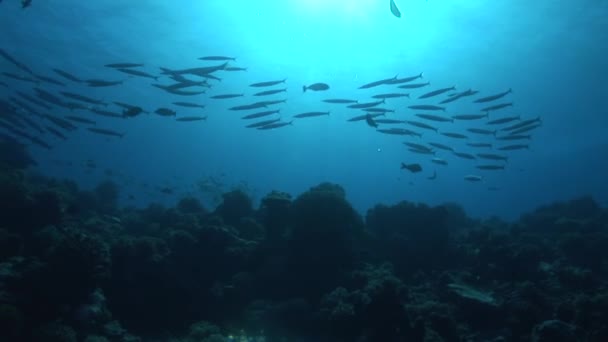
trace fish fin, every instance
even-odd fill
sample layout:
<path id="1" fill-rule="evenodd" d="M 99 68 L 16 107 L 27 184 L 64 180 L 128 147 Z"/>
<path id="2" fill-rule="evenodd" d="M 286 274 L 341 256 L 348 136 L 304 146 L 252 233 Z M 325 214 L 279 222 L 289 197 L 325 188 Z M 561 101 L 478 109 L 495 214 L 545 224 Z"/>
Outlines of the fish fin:
<path id="1" fill-rule="evenodd" d="M 306 86 L 303 86 L 302 88 L 304 93 L 305 92 L 306 92 L 307 89 Z"/>

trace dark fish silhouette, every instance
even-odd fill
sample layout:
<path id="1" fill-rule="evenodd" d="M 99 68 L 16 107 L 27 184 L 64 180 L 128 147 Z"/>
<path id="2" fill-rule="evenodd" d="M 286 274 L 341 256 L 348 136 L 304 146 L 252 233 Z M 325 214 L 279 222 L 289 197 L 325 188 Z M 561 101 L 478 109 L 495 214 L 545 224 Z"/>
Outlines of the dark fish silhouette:
<path id="1" fill-rule="evenodd" d="M 303 92 L 306 92 L 306 90 L 320 91 L 324 91 L 329 89 L 331 87 L 327 84 L 323 83 L 315 83 L 308 86 L 303 86 Z"/>
<path id="2" fill-rule="evenodd" d="M 420 164 L 415 163 L 413 164 L 409 164 L 401 163 L 401 169 L 405 169 L 413 173 L 417 173 L 422 171 L 422 166 L 421 168 Z"/>
<path id="3" fill-rule="evenodd" d="M 391 12 L 395 17 L 399 18 L 401 17 L 401 13 L 397 6 L 396 5 L 394 1 L 395 0 L 390 0 L 390 8 Z"/>

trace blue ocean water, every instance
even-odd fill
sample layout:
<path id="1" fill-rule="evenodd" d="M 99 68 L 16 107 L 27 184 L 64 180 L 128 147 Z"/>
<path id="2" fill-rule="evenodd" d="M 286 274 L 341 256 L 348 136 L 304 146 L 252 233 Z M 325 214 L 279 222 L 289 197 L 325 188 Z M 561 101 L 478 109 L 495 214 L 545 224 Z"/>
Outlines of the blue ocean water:
<path id="1" fill-rule="evenodd" d="M 50 115 L 77 115 L 96 120 L 98 127 L 124 133 L 123 138 L 107 137 L 80 128 L 69 133 L 65 142 L 46 132 L 40 137 L 53 146 L 51 151 L 32 144 L 31 152 L 38 163 L 37 169 L 47 175 L 73 179 L 87 189 L 108 178 L 120 184 L 123 204 L 146 205 L 151 202 L 172 204 L 184 194 L 192 194 L 213 205 L 216 195 L 237 186 L 247 189 L 257 200 L 275 188 L 296 195 L 325 180 L 344 186 L 349 200 L 361 213 L 377 203 L 393 203 L 404 200 L 434 204 L 456 201 L 472 216 L 513 218 L 542 204 L 589 194 L 605 205 L 608 201 L 608 137 L 605 133 L 608 126 L 608 65 L 607 60 L 608 4 L 604 1 L 478 1 L 396 1 L 403 15 L 398 19 L 390 13 L 388 1 L 363 0 L 357 1 L 302 0 L 282 1 L 91 1 L 61 0 L 35 1 L 23 10 L 18 1 L 0 1 L 0 48 L 37 73 L 62 81 L 66 87 L 45 83 L 33 84 L 1 76 L 0 98 L 5 99 L 19 91 L 34 95 L 34 86 L 55 94 L 65 90 L 109 102 L 118 101 L 136 105 L 150 112 L 162 106 L 177 110 L 177 116 L 207 115 L 204 122 L 180 122 L 151 113 L 128 119 L 100 117 L 85 110 L 70 110 L 54 107 Z M 471 100 L 513 89 L 505 100 L 514 106 L 490 114 L 490 119 L 519 114 L 524 119 L 542 118 L 542 126 L 530 132 L 529 150 L 501 152 L 509 157 L 504 170 L 484 171 L 475 166 L 489 163 L 458 158 L 438 149 L 435 155 L 448 161 L 448 166 L 432 164 L 431 156 L 410 152 L 402 142 L 447 144 L 460 152 L 483 153 L 461 142 L 424 129 L 421 138 L 381 134 L 364 122 L 346 122 L 361 111 L 321 101 L 330 98 L 352 98 L 366 103 L 375 94 L 395 92 L 397 87 L 387 86 L 361 90 L 360 85 L 387 78 L 422 74 L 429 87 L 409 90 L 411 99 L 389 99 L 384 107 L 396 110 L 386 118 L 417 121 L 408 105 L 436 103 L 445 96 L 427 102 L 415 99 L 428 91 L 455 85 L 456 91 L 477 90 L 479 94 L 447 104 L 444 116 L 479 113 L 479 106 Z M 155 80 L 124 74 L 103 65 L 122 62 L 144 63 L 138 70 L 160 76 L 160 67 L 179 69 L 218 65 L 198 57 L 219 55 L 237 58 L 228 64 L 248 71 L 218 71 L 207 94 L 191 97 L 172 95 L 150 85 L 172 83 L 165 75 Z M 263 99 L 287 100 L 278 106 L 283 120 L 290 121 L 294 114 L 311 111 L 331 111 L 329 116 L 300 119 L 285 127 L 266 131 L 245 128 L 244 112 L 232 111 L 227 108 L 259 101 L 250 83 L 285 79 L 287 92 Z M 487 141 L 498 147 L 494 138 L 469 134 L 466 128 L 485 127 L 482 122 L 432 123 L 442 131 L 466 133 L 472 142 Z M 123 80 L 119 86 L 94 88 L 64 79 L 51 70 L 60 69 L 84 79 Z M 0 58 L 0 71 L 16 74 L 24 73 L 8 60 Z M 203 110 L 172 106 L 173 101 L 188 101 L 206 104 Z M 302 86 L 320 82 L 331 85 L 329 91 L 302 91 Z M 419 163 L 424 171 L 415 174 L 400 168 L 401 163 Z M 210 96 L 233 93 L 246 95 L 239 99 L 213 100 Z M 481 175 L 480 183 L 463 180 L 466 175 Z M 113 105 L 103 109 L 121 111 Z M 426 179 L 436 171 L 437 179 Z"/>

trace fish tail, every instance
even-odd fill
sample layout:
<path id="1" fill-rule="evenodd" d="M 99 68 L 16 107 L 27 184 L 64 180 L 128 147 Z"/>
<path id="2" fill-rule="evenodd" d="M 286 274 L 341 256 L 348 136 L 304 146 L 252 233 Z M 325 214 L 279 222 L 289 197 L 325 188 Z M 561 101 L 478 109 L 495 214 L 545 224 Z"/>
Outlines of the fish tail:
<path id="1" fill-rule="evenodd" d="M 306 92 L 307 89 L 306 86 L 303 86 L 302 88 L 304 93 L 305 92 Z"/>
<path id="2" fill-rule="evenodd" d="M 421 72 L 418 77 L 419 78 L 423 78 L 423 72 Z"/>

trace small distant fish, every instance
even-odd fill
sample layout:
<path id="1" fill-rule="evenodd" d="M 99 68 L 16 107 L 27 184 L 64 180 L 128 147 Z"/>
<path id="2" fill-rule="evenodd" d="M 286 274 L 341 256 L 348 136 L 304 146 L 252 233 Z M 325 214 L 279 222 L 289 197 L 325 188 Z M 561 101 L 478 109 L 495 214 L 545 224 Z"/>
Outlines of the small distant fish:
<path id="1" fill-rule="evenodd" d="M 453 102 L 463 97 L 475 95 L 479 91 L 474 91 L 471 89 L 459 93 L 451 94 L 450 94 L 448 98 L 440 102 L 440 104 L 445 104 Z"/>
<path id="2" fill-rule="evenodd" d="M 464 179 L 471 182 L 478 182 L 483 180 L 484 179 L 480 176 L 476 175 L 467 175 L 463 177 L 465 178 Z"/>
<path id="3" fill-rule="evenodd" d="M 448 162 L 446 160 L 439 158 L 434 158 L 430 161 L 432 162 L 439 165 L 448 165 Z"/>
<path id="4" fill-rule="evenodd" d="M 360 103 L 352 104 L 347 106 L 348 108 L 357 109 L 361 109 L 373 107 L 380 105 L 385 103 L 385 100 L 381 100 L 383 101 L 377 101 L 364 103 Z"/>
<path id="5" fill-rule="evenodd" d="M 176 116 L 176 112 L 172 110 L 167 108 L 162 107 L 157 109 L 156 109 L 154 113 L 155 113 L 162 116 Z"/>
<path id="6" fill-rule="evenodd" d="M 47 76 L 41 75 L 34 75 L 37 79 L 45 82 L 48 83 L 60 86 L 66 86 L 66 84 L 59 81 L 53 78 Z"/>
<path id="7" fill-rule="evenodd" d="M 299 114 L 292 116 L 295 118 L 305 118 L 322 116 L 331 114 L 329 113 L 331 112 L 307 112 Z"/>
<path id="8" fill-rule="evenodd" d="M 315 83 L 308 86 L 303 86 L 303 92 L 306 92 L 306 90 L 319 91 L 325 91 L 329 89 L 330 87 L 328 84 L 324 83 Z"/>
<path id="9" fill-rule="evenodd" d="M 493 95 L 481 98 L 474 101 L 472 102 L 476 103 L 479 103 L 490 102 L 501 98 L 512 92 L 512 90 L 510 87 L 507 91 Z"/>
<path id="10" fill-rule="evenodd" d="M 484 114 L 472 114 L 456 115 L 452 116 L 453 119 L 458 120 L 477 120 L 488 117 L 488 113 Z"/>
<path id="11" fill-rule="evenodd" d="M 182 96 L 194 96 L 204 94 L 207 92 L 205 91 L 193 91 L 175 90 L 167 90 L 169 93 Z"/>
<path id="12" fill-rule="evenodd" d="M 184 116 L 186 117 L 181 117 L 176 119 L 176 121 L 183 122 L 188 122 L 201 121 L 205 121 L 207 120 L 207 116 Z"/>
<path id="13" fill-rule="evenodd" d="M 469 138 L 465 135 L 459 133 L 447 132 L 442 132 L 439 134 L 441 134 L 448 137 L 458 139 L 467 139 Z"/>
<path id="14" fill-rule="evenodd" d="M 497 148 L 497 150 L 506 151 L 516 150 L 529 149 L 529 145 L 525 144 L 515 144 L 513 145 L 508 145 Z"/>
<path id="15" fill-rule="evenodd" d="M 452 90 L 456 90 L 454 86 L 451 87 L 438 89 L 437 90 L 426 93 L 419 96 L 418 99 L 423 99 L 433 97 L 447 92 Z"/>
<path id="16" fill-rule="evenodd" d="M 453 151 L 453 154 L 456 156 L 465 159 L 474 160 L 477 158 L 474 155 L 467 153 Z"/>
<path id="17" fill-rule="evenodd" d="M 502 165 L 477 165 L 476 168 L 482 170 L 504 170 L 506 166 Z"/>
<path id="18" fill-rule="evenodd" d="M 91 112 L 96 114 L 108 117 L 119 118 L 124 118 L 124 115 L 108 111 L 93 108 L 89 110 L 91 111 Z"/>
<path id="19" fill-rule="evenodd" d="M 359 102 L 357 100 L 343 99 L 326 99 L 321 101 L 334 104 L 348 104 L 355 103 Z"/>
<path id="20" fill-rule="evenodd" d="M 526 126 L 531 125 L 538 123 L 542 123 L 542 121 L 540 117 L 536 117 L 538 118 L 524 120 L 514 125 L 507 127 L 501 129 L 501 131 L 513 131 L 522 128 Z"/>
<path id="21" fill-rule="evenodd" d="M 282 119 L 280 118 L 276 118 L 278 119 L 267 120 L 253 123 L 246 126 L 244 127 L 249 128 L 256 128 L 276 123 Z"/>
<path id="22" fill-rule="evenodd" d="M 212 61 L 236 61 L 236 58 L 234 57 L 220 56 L 206 56 L 198 58 L 199 60 Z"/>
<path id="23" fill-rule="evenodd" d="M 155 76 L 145 72 L 137 70 L 126 68 L 117 68 L 116 70 L 127 74 L 140 77 L 149 78 L 156 80 L 158 80 L 158 76 Z"/>
<path id="24" fill-rule="evenodd" d="M 495 154 L 479 153 L 478 152 L 477 156 L 482 159 L 494 160 L 498 160 L 507 162 L 508 160 L 508 156 Z"/>
<path id="25" fill-rule="evenodd" d="M 453 148 L 449 146 L 443 144 L 431 142 L 428 144 L 436 148 L 448 151 L 453 151 Z"/>
<path id="26" fill-rule="evenodd" d="M 276 85 L 287 82 L 286 81 L 286 79 L 281 79 L 283 80 L 268 81 L 255 83 L 248 85 L 251 87 L 267 87 Z"/>
<path id="27" fill-rule="evenodd" d="M 499 110 L 508 107 L 513 106 L 513 103 L 501 103 L 503 104 L 499 104 L 487 107 L 481 109 L 482 111 L 487 112 Z"/>
<path id="28" fill-rule="evenodd" d="M 423 78 L 423 73 L 421 72 L 420 74 L 413 76 L 401 78 L 396 77 L 391 79 L 386 80 L 385 84 L 392 84 L 390 85 L 406 83 L 413 81 L 417 79 Z"/>
<path id="29" fill-rule="evenodd" d="M 412 106 L 408 106 L 408 108 L 416 110 L 421 110 L 440 111 L 445 111 L 445 107 L 438 106 L 432 105 L 410 105 Z"/>
<path id="30" fill-rule="evenodd" d="M 281 111 L 279 110 L 268 110 L 270 111 L 266 111 L 250 114 L 247 115 L 242 117 L 241 119 L 251 119 L 263 117 L 275 114 L 277 114 Z"/>
<path id="31" fill-rule="evenodd" d="M 394 0 L 390 0 L 390 8 L 391 12 L 395 17 L 399 18 L 401 17 L 401 13 L 395 3 Z"/>
<path id="32" fill-rule="evenodd" d="M 375 121 L 380 124 L 402 124 L 406 122 L 405 120 L 389 119 L 376 119 Z"/>
<path id="33" fill-rule="evenodd" d="M 139 67 L 143 67 L 144 65 L 145 64 L 135 63 L 114 63 L 112 64 L 106 64 L 105 67 L 113 68 L 117 69 L 132 68 Z"/>
<path id="34" fill-rule="evenodd" d="M 490 143 L 467 143 L 467 146 L 479 148 L 492 148 L 492 144 Z"/>
<path id="35" fill-rule="evenodd" d="M 421 137 L 423 135 L 417 132 L 402 128 L 391 128 L 389 129 L 377 129 L 378 132 L 391 135 L 401 135 L 406 136 L 404 135 Z"/>
<path id="36" fill-rule="evenodd" d="M 67 140 L 67 137 L 63 134 L 57 130 L 51 127 L 47 126 L 45 126 L 45 128 L 46 130 L 54 135 L 59 138 L 63 140 Z"/>
<path id="37" fill-rule="evenodd" d="M 91 104 L 107 106 L 105 102 L 82 95 L 74 93 L 63 91 L 59 93 L 61 94 L 65 97 L 75 100 Z"/>
<path id="38" fill-rule="evenodd" d="M 8 84 L 4 83 L 5 82 L 0 81 L 0 86 L 8 87 Z"/>
<path id="39" fill-rule="evenodd" d="M 123 116 L 126 117 L 135 117 L 143 113 L 143 109 L 140 107 L 134 106 L 130 106 L 132 107 L 126 108 L 124 109 L 122 113 Z"/>
<path id="40" fill-rule="evenodd" d="M 371 107 L 369 108 L 363 108 L 363 110 L 367 112 L 382 113 L 393 113 L 396 111 L 392 109 L 380 108 L 375 107 Z"/>
<path id="41" fill-rule="evenodd" d="M 288 121 L 290 122 L 278 122 L 266 125 L 259 127 L 256 128 L 259 130 L 267 130 L 279 128 L 289 126 L 293 124 L 293 121 Z"/>
<path id="42" fill-rule="evenodd" d="M 65 116 L 65 118 L 74 122 L 81 123 L 85 124 L 96 125 L 96 123 L 95 121 L 80 117 L 76 116 Z"/>
<path id="43" fill-rule="evenodd" d="M 380 94 L 372 96 L 372 98 L 379 99 L 386 99 L 393 98 L 408 97 L 409 99 L 409 94 L 407 93 L 388 93 L 386 94 Z"/>
<path id="44" fill-rule="evenodd" d="M 102 135 L 118 137 L 122 138 L 124 135 L 124 133 L 120 133 L 112 130 L 106 129 L 97 128 L 93 127 L 89 127 L 88 130 L 94 133 Z"/>
<path id="45" fill-rule="evenodd" d="M 74 82 L 77 82 L 80 83 L 84 81 L 75 76 L 67 72 L 60 69 L 52 69 L 54 72 L 63 77 Z"/>
<path id="46" fill-rule="evenodd" d="M 416 163 L 410 164 L 401 163 L 401 169 L 403 170 L 407 170 L 413 173 L 417 173 L 421 171 L 422 171 L 422 169 L 421 165 Z"/>
<path id="47" fill-rule="evenodd" d="M 370 114 L 372 113 L 367 113 L 367 114 L 356 116 L 349 119 L 346 121 L 353 122 L 367 120 L 368 117 L 370 117 L 373 119 L 380 116 L 385 116 L 385 114 L 383 113 L 378 113 Z"/>
<path id="48" fill-rule="evenodd" d="M 532 136 L 528 135 L 508 135 L 506 136 L 500 136 L 495 138 L 498 140 L 508 141 L 523 140 L 530 140 Z"/>
<path id="49" fill-rule="evenodd" d="M 407 120 L 406 123 L 413 126 L 425 129 L 432 130 L 436 132 L 439 130 L 437 128 L 422 122 Z"/>
<path id="50" fill-rule="evenodd" d="M 395 77 L 380 80 L 365 84 L 359 87 L 359 89 L 366 89 L 382 85 L 386 84 L 390 84 L 397 79 L 397 76 L 393 76 Z"/>
<path id="51" fill-rule="evenodd" d="M 253 96 L 265 96 L 272 95 L 283 92 L 285 92 L 288 90 L 285 88 L 281 89 L 270 90 L 264 91 L 253 94 Z"/>
<path id="52" fill-rule="evenodd" d="M 433 150 L 430 148 L 424 145 L 416 143 L 408 142 L 403 142 L 403 144 L 413 149 L 414 149 L 431 153 L 432 154 L 434 154 Z"/>
<path id="53" fill-rule="evenodd" d="M 525 133 L 538 128 L 542 126 L 542 124 L 538 123 L 540 124 L 535 124 L 526 126 L 509 132 L 510 135 L 519 135 L 523 133 Z"/>
<path id="54" fill-rule="evenodd" d="M 248 110 L 262 108 L 267 107 L 267 104 L 264 102 L 259 102 L 255 103 L 247 105 L 241 105 L 229 108 L 230 110 L 237 111 Z"/>
<path id="55" fill-rule="evenodd" d="M 485 124 L 491 125 L 495 125 L 508 123 L 513 121 L 517 121 L 521 119 L 519 115 L 517 116 L 506 117 L 498 119 L 497 119 L 490 121 L 489 121 Z"/>
<path id="56" fill-rule="evenodd" d="M 466 130 L 472 133 L 484 135 L 491 135 L 495 136 L 497 132 L 496 130 L 491 130 L 475 128 L 470 128 Z"/>
<path id="57" fill-rule="evenodd" d="M 23 75 L 19 75 L 7 72 L 2 72 L 2 74 L 6 77 L 21 81 L 37 84 L 39 83 L 37 80 L 28 76 Z"/>
<path id="58" fill-rule="evenodd" d="M 424 87 L 430 85 L 430 82 L 425 82 L 427 83 L 423 83 L 407 84 L 398 86 L 398 88 L 405 89 L 415 89 Z"/>
<path id="59" fill-rule="evenodd" d="M 188 102 L 173 102 L 171 103 L 177 106 L 193 108 L 201 108 L 201 109 L 205 108 L 205 105 Z"/>
<path id="60" fill-rule="evenodd" d="M 223 70 L 228 71 L 247 71 L 247 68 L 245 67 L 227 67 Z"/>
<path id="61" fill-rule="evenodd" d="M 455 121 L 451 118 L 448 118 L 440 116 L 429 114 L 416 114 L 414 115 L 420 118 L 432 121 L 441 122 L 453 122 Z"/>
<path id="62" fill-rule="evenodd" d="M 412 148 L 408 148 L 408 151 L 419 154 L 430 155 L 435 155 L 435 152 L 430 150 L 423 150 Z"/>
<path id="63" fill-rule="evenodd" d="M 229 99 L 233 98 L 242 97 L 245 95 L 243 94 L 223 94 L 219 95 L 212 96 L 209 98 L 216 99 Z"/>
<path id="64" fill-rule="evenodd" d="M 110 81 L 94 79 L 90 79 L 85 81 L 89 87 L 107 87 L 112 86 L 119 85 L 123 83 L 123 81 Z"/>

